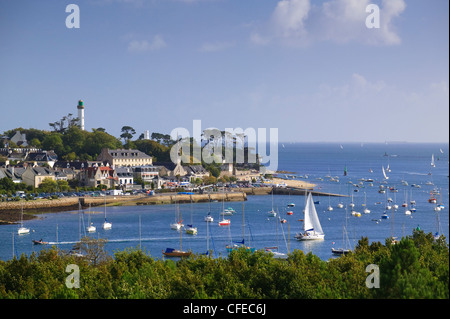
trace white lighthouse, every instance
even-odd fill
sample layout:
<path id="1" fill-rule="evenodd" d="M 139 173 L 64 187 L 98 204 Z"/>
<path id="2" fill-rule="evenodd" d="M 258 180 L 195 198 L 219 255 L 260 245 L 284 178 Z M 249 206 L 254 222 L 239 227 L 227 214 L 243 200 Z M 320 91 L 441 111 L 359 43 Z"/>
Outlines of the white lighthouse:
<path id="1" fill-rule="evenodd" d="M 81 130 L 85 130 L 84 121 L 84 108 L 83 101 L 81 100 L 79 100 L 77 108 L 78 110 L 78 112 L 79 126 Z"/>

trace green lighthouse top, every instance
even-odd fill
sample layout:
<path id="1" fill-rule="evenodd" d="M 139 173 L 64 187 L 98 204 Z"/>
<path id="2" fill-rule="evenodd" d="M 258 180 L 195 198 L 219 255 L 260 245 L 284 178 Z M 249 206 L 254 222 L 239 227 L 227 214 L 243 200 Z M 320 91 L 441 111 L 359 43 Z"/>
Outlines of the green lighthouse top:
<path id="1" fill-rule="evenodd" d="M 81 99 L 80 101 L 79 99 L 77 108 L 82 109 L 84 109 L 83 101 Z"/>

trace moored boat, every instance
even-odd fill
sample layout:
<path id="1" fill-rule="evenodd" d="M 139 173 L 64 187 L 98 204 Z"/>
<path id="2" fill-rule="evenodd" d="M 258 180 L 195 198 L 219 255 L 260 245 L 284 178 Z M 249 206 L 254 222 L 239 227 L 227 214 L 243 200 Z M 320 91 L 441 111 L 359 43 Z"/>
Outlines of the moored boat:
<path id="1" fill-rule="evenodd" d="M 165 252 L 164 250 L 163 253 L 164 255 L 170 257 L 187 257 L 191 255 L 193 253 L 189 251 L 188 252 L 171 248 L 166 248 Z"/>

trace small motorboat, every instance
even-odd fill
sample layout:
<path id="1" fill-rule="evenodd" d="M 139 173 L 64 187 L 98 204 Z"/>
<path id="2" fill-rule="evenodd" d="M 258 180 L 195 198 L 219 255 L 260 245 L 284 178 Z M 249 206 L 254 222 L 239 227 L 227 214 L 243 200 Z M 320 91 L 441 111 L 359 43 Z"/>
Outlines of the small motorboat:
<path id="1" fill-rule="evenodd" d="M 163 253 L 165 256 L 172 257 L 188 257 L 193 253 L 189 251 L 188 252 L 171 248 L 167 248 L 165 252 L 164 250 Z"/>
<path id="2" fill-rule="evenodd" d="M 47 242 L 46 242 L 41 239 L 39 240 L 32 240 L 33 244 L 36 245 L 44 245 L 49 243 Z"/>
<path id="3" fill-rule="evenodd" d="M 336 255 L 344 255 L 349 253 L 351 251 L 348 249 L 339 248 L 337 249 L 331 248 L 332 253 Z"/>

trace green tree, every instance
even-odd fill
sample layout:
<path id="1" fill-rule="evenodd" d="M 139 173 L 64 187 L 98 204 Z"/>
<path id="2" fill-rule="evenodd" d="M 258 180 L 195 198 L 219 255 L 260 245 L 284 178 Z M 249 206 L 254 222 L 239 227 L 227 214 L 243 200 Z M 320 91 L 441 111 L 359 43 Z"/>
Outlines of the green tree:
<path id="1" fill-rule="evenodd" d="M 86 139 L 82 152 L 88 154 L 92 158 L 96 158 L 100 153 L 103 148 L 108 148 L 113 149 L 120 148 L 122 145 L 120 141 L 113 136 L 103 131 L 96 130 L 89 134 Z"/>
<path id="2" fill-rule="evenodd" d="M 57 188 L 57 182 L 50 178 L 45 178 L 41 183 L 39 186 L 39 189 L 43 192 L 47 193 L 51 193 L 56 192 Z"/>
<path id="3" fill-rule="evenodd" d="M 57 187 L 59 191 L 68 191 L 70 189 L 68 181 L 64 180 L 58 180 L 57 183 Z"/>
<path id="4" fill-rule="evenodd" d="M 135 140 L 134 143 L 137 149 L 141 151 L 150 156 L 155 157 L 157 161 L 163 162 L 170 161 L 170 150 L 171 149 L 166 146 L 159 144 L 159 143 L 152 140 Z"/>
<path id="5" fill-rule="evenodd" d="M 42 143 L 42 146 L 44 150 L 54 150 L 58 155 L 62 155 L 65 154 L 65 150 L 62 138 L 62 135 L 58 133 L 52 133 L 54 134 L 47 135 L 44 139 Z"/>
<path id="6" fill-rule="evenodd" d="M 124 144 L 128 141 L 132 139 L 134 134 L 136 134 L 136 131 L 130 126 L 123 126 L 121 130 L 122 134 L 119 136 L 124 140 Z"/>

